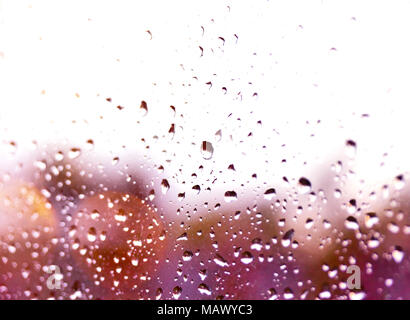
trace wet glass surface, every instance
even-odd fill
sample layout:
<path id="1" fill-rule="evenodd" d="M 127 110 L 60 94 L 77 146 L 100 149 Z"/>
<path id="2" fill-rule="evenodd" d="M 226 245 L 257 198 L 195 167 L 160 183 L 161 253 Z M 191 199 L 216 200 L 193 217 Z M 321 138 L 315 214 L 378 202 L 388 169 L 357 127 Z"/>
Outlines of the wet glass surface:
<path id="1" fill-rule="evenodd" d="M 293 4 L 277 1 L 158 1 L 22 1 L 0 0 L 0 299 L 409 299 L 410 269 L 410 206 L 408 128 L 410 49 L 407 42 L 409 2 L 355 2 L 297 1 Z"/>

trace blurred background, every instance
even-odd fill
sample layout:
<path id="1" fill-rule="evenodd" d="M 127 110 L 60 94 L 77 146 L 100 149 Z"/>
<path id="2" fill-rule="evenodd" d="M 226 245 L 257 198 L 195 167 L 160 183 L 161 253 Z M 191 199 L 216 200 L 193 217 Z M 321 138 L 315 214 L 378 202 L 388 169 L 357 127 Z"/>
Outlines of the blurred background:
<path id="1" fill-rule="evenodd" d="M 410 47 L 408 42 L 410 1 L 243 1 L 102 1 L 0 0 L 0 299 L 409 299 L 410 269 L 409 251 L 410 217 L 409 181 L 410 157 L 407 133 L 410 98 Z M 348 289 L 349 265 L 358 265 L 361 271 L 361 289 Z M 56 280 L 62 287 L 50 287 L 50 266 L 58 266 L 61 274 Z"/>

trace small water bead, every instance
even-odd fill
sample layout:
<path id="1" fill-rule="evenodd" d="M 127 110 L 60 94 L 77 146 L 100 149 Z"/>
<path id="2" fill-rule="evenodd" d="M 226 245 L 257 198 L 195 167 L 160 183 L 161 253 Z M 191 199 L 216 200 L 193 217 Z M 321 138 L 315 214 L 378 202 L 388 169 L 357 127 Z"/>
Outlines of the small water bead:
<path id="1" fill-rule="evenodd" d="M 222 132 L 223 131 L 219 130 L 215 133 L 215 138 L 217 142 L 221 141 L 222 137 Z"/>
<path id="2" fill-rule="evenodd" d="M 303 177 L 301 177 L 298 182 L 298 188 L 300 193 L 302 194 L 306 194 L 310 192 L 311 190 L 311 182 L 307 179 Z"/>
<path id="3" fill-rule="evenodd" d="M 69 160 L 70 159 L 74 159 L 78 158 L 81 154 L 81 149 L 77 148 L 71 148 L 68 153 Z"/>
<path id="4" fill-rule="evenodd" d="M 367 241 L 367 246 L 372 249 L 376 248 L 380 245 L 380 241 L 377 238 L 373 237 Z"/>
<path id="5" fill-rule="evenodd" d="M 335 189 L 334 192 L 334 196 L 337 200 L 338 199 L 341 197 L 342 193 L 340 189 Z"/>
<path id="6" fill-rule="evenodd" d="M 390 278 L 387 278 L 385 281 L 385 283 L 386 287 L 390 287 L 394 284 L 394 280 Z"/>
<path id="7" fill-rule="evenodd" d="M 372 212 L 370 212 L 365 215 L 365 225 L 367 228 L 371 228 L 379 222 L 379 218 L 377 217 L 376 213 Z"/>
<path id="8" fill-rule="evenodd" d="M 183 261 L 188 262 L 186 261 L 191 261 L 193 256 L 193 253 L 190 251 L 185 251 L 183 254 Z"/>
<path id="9" fill-rule="evenodd" d="M 284 299 L 289 300 L 293 299 L 294 298 L 294 294 L 292 290 L 290 288 L 286 288 L 284 291 L 283 295 Z"/>
<path id="10" fill-rule="evenodd" d="M 271 189 L 267 189 L 264 194 L 264 198 L 267 200 L 271 200 L 275 197 L 276 193 L 276 190 L 273 188 L 269 188 Z"/>
<path id="11" fill-rule="evenodd" d="M 12 254 L 16 253 L 17 249 L 14 245 L 8 245 L 8 252 Z"/>
<path id="12" fill-rule="evenodd" d="M 162 194 L 164 194 L 165 195 L 168 191 L 170 188 L 170 186 L 168 181 L 169 180 L 163 179 L 161 183 L 161 188 Z"/>
<path id="13" fill-rule="evenodd" d="M 155 297 L 156 300 L 160 300 L 162 296 L 163 292 L 162 288 L 159 288 L 156 290 Z"/>
<path id="14" fill-rule="evenodd" d="M 224 196 L 225 202 L 230 203 L 228 202 L 232 202 L 236 200 L 237 200 L 237 195 L 235 191 L 226 191 Z"/>
<path id="15" fill-rule="evenodd" d="M 89 242 L 93 242 L 96 241 L 97 237 L 97 233 L 95 228 L 94 227 L 90 227 L 88 231 L 87 238 Z"/>
<path id="16" fill-rule="evenodd" d="M 351 199 L 348 203 L 347 206 L 347 210 L 349 214 L 354 214 L 357 210 L 357 204 L 355 199 Z"/>
<path id="17" fill-rule="evenodd" d="M 148 112 L 148 108 L 147 104 L 144 100 L 142 101 L 141 102 L 139 109 L 142 116 L 145 116 Z"/>
<path id="18" fill-rule="evenodd" d="M 404 188 L 405 184 L 404 176 L 403 175 L 399 175 L 395 177 L 394 185 L 396 190 L 400 190 Z"/>
<path id="19" fill-rule="evenodd" d="M 397 263 L 401 263 L 404 257 L 404 253 L 402 248 L 399 246 L 395 246 L 394 251 L 393 249 L 392 254 L 393 260 Z"/>
<path id="20" fill-rule="evenodd" d="M 387 224 L 387 228 L 391 233 L 396 234 L 398 233 L 400 229 L 398 225 L 394 222 L 390 222 Z"/>
<path id="21" fill-rule="evenodd" d="M 172 294 L 173 298 L 177 300 L 178 299 L 179 299 L 182 293 L 182 288 L 178 286 L 177 286 L 173 288 Z"/>
<path id="22" fill-rule="evenodd" d="M 360 292 L 356 292 L 353 291 L 349 292 L 349 299 L 352 300 L 362 300 L 366 297 L 366 293 L 362 291 Z"/>
<path id="23" fill-rule="evenodd" d="M 267 290 L 268 298 L 270 300 L 277 300 L 278 298 L 278 296 L 276 290 L 273 288 L 271 288 Z"/>
<path id="24" fill-rule="evenodd" d="M 196 185 L 191 188 L 196 191 L 198 195 L 201 191 L 201 187 L 198 185 Z"/>
<path id="25" fill-rule="evenodd" d="M 90 215 L 91 219 L 96 220 L 100 218 L 100 214 L 98 210 L 94 209 L 91 213 Z"/>
<path id="26" fill-rule="evenodd" d="M 328 289 L 324 289 L 323 291 L 319 293 L 319 298 L 322 299 L 330 299 L 331 297 L 331 293 Z"/>
<path id="27" fill-rule="evenodd" d="M 252 250 L 261 251 L 263 247 L 263 245 L 261 239 L 257 238 L 253 240 L 252 239 L 252 243 L 250 247 Z"/>
<path id="28" fill-rule="evenodd" d="M 175 124 L 171 124 L 170 129 L 169 127 L 168 133 L 170 138 L 173 139 L 175 135 Z"/>
<path id="29" fill-rule="evenodd" d="M 359 229 L 359 225 L 357 221 L 353 216 L 349 216 L 345 221 L 345 227 L 348 229 L 354 230 L 358 230 Z"/>
<path id="30" fill-rule="evenodd" d="M 114 219 L 118 222 L 125 222 L 127 219 L 126 213 L 123 209 L 119 209 L 118 211 L 117 209 L 115 216 L 114 214 Z"/>
<path id="31" fill-rule="evenodd" d="M 349 158 L 352 159 L 356 156 L 357 149 L 357 145 L 355 141 L 351 140 L 347 140 L 346 143 L 346 153 Z"/>
<path id="32" fill-rule="evenodd" d="M 64 155 L 63 152 L 59 151 L 55 154 L 54 159 L 57 161 L 62 161 L 64 159 Z"/>
<path id="33" fill-rule="evenodd" d="M 94 141 L 92 139 L 88 139 L 86 142 L 86 145 L 88 150 L 92 150 L 94 147 Z"/>
<path id="34" fill-rule="evenodd" d="M 241 262 L 244 264 L 248 264 L 252 263 L 254 258 L 250 252 L 246 251 L 244 253 L 243 251 L 241 258 Z"/>
<path id="35" fill-rule="evenodd" d="M 208 160 L 212 158 L 214 150 L 212 143 L 207 141 L 203 141 L 201 145 L 201 151 L 202 157 L 206 160 Z"/>
<path id="36" fill-rule="evenodd" d="M 290 244 L 294 235 L 294 229 L 291 229 L 287 231 L 283 237 L 281 243 L 283 247 L 288 247 Z"/>
<path id="37" fill-rule="evenodd" d="M 209 296 L 212 294 L 211 290 L 209 288 L 206 284 L 202 283 L 198 286 L 198 291 L 202 294 Z"/>
<path id="38" fill-rule="evenodd" d="M 43 161 L 35 161 L 33 164 L 35 167 L 42 171 L 43 171 L 47 168 L 47 164 L 45 160 L 41 160 Z"/>
<path id="39" fill-rule="evenodd" d="M 218 254 L 217 253 L 215 259 L 214 257 L 214 262 L 218 265 L 222 267 L 228 267 L 229 265 L 227 261 L 221 256 Z"/>
<path id="40" fill-rule="evenodd" d="M 74 225 L 70 227 L 68 234 L 69 237 L 72 238 L 76 235 L 77 231 L 77 227 Z"/>
<path id="41" fill-rule="evenodd" d="M 331 224 L 328 220 L 324 219 L 326 220 L 323 220 L 323 225 L 325 229 L 330 229 L 331 228 Z"/>
<path id="42" fill-rule="evenodd" d="M 314 224 L 314 220 L 310 218 L 308 218 L 305 223 L 305 227 L 306 229 L 310 229 L 313 225 Z"/>
<path id="43" fill-rule="evenodd" d="M 187 233 L 184 233 L 182 234 L 175 240 L 180 241 L 184 241 L 188 240 Z"/>
<path id="44" fill-rule="evenodd" d="M 280 227 L 284 227 L 286 223 L 286 219 L 285 218 L 281 218 L 283 219 L 278 220 L 278 226 Z"/>

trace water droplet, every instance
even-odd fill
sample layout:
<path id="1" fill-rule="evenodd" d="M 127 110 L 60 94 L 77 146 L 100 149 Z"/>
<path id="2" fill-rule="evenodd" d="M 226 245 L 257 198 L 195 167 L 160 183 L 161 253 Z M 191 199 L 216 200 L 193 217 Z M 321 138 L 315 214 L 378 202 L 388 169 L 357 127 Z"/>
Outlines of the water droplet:
<path id="1" fill-rule="evenodd" d="M 175 240 L 180 241 L 184 241 L 188 240 L 187 233 L 184 233 L 182 234 Z"/>
<path id="2" fill-rule="evenodd" d="M 196 185 L 191 188 L 196 191 L 197 191 L 198 195 L 200 193 L 201 189 L 199 185 Z"/>
<path id="3" fill-rule="evenodd" d="M 370 212 L 365 215 L 365 225 L 367 228 L 371 228 L 379 222 L 379 218 L 377 217 L 376 213 L 372 212 Z"/>
<path id="4" fill-rule="evenodd" d="M 405 184 L 404 176 L 403 175 L 399 175 L 395 177 L 394 185 L 396 190 L 400 190 L 403 189 L 403 188 Z"/>
<path id="5" fill-rule="evenodd" d="M 299 190 L 300 193 L 303 194 L 309 193 L 311 190 L 311 184 L 309 180 L 303 177 L 302 176 L 299 180 L 298 184 Z"/>
<path id="6" fill-rule="evenodd" d="M 394 280 L 390 278 L 389 278 L 385 280 L 385 283 L 386 287 L 390 287 L 394 284 Z"/>
<path id="7" fill-rule="evenodd" d="M 337 200 L 338 199 L 340 198 L 342 194 L 341 190 L 337 189 L 335 189 L 334 192 L 334 196 Z"/>
<path id="8" fill-rule="evenodd" d="M 201 150 L 202 156 L 205 160 L 208 160 L 212 158 L 214 150 L 212 145 L 213 144 L 207 141 L 203 141 L 201 146 Z"/>
<path id="9" fill-rule="evenodd" d="M 9 253 L 14 254 L 17 250 L 17 248 L 13 245 L 8 245 L 8 249 Z"/>
<path id="10" fill-rule="evenodd" d="M 269 188 L 271 189 L 266 190 L 264 194 L 264 198 L 267 200 L 272 200 L 276 195 L 276 190 L 273 188 Z"/>
<path id="11" fill-rule="evenodd" d="M 90 217 L 94 220 L 95 220 L 99 218 L 100 216 L 100 214 L 98 210 L 95 209 L 91 212 Z"/>
<path id="12" fill-rule="evenodd" d="M 170 128 L 169 128 L 168 132 L 170 139 L 173 139 L 175 135 L 175 124 L 171 124 Z"/>
<path id="13" fill-rule="evenodd" d="M 253 259 L 254 259 L 251 253 L 247 251 L 245 251 L 244 253 L 243 251 L 241 258 L 241 262 L 245 264 L 248 264 L 252 263 Z"/>
<path id="14" fill-rule="evenodd" d="M 237 200 L 237 195 L 235 191 L 226 191 L 224 196 L 225 202 L 230 203 L 228 202 L 232 202 L 236 200 Z"/>
<path id="15" fill-rule="evenodd" d="M 182 288 L 178 286 L 174 287 L 174 288 L 172 292 L 172 295 L 174 299 L 179 299 L 180 295 L 181 297 L 182 292 Z"/>
<path id="16" fill-rule="evenodd" d="M 127 218 L 126 213 L 121 207 L 118 211 L 117 209 L 115 216 L 114 214 L 114 219 L 119 222 L 125 222 Z"/>
<path id="17" fill-rule="evenodd" d="M 378 247 L 380 243 L 380 242 L 377 238 L 373 237 L 367 241 L 367 244 L 369 248 L 373 249 Z"/>
<path id="18" fill-rule="evenodd" d="M 252 243 L 250 247 L 252 250 L 261 251 L 263 247 L 263 245 L 261 239 L 257 238 L 253 240 L 252 239 Z"/>
<path id="19" fill-rule="evenodd" d="M 208 296 L 210 296 L 212 293 L 208 286 L 206 284 L 202 283 L 198 286 L 198 291 L 202 294 L 204 294 Z"/>
<path id="20" fill-rule="evenodd" d="M 398 225 L 394 222 L 389 222 L 387 225 L 387 229 L 392 233 L 396 234 L 398 233 L 400 229 Z"/>
<path id="21" fill-rule="evenodd" d="M 160 300 L 162 296 L 163 291 L 162 288 L 158 288 L 156 291 L 156 292 L 155 296 L 156 300 Z"/>
<path id="22" fill-rule="evenodd" d="M 294 296 L 293 292 L 290 288 L 286 288 L 284 291 L 283 297 L 285 298 L 283 299 L 289 300 L 294 298 Z"/>
<path id="23" fill-rule="evenodd" d="M 92 150 L 94 147 L 94 141 L 92 139 L 88 139 L 86 142 L 88 150 Z"/>
<path id="24" fill-rule="evenodd" d="M 310 218 L 308 218 L 305 223 L 305 227 L 306 229 L 310 229 L 313 225 L 314 224 L 314 220 Z"/>
<path id="25" fill-rule="evenodd" d="M 42 171 L 43 171 L 47 168 L 47 164 L 45 160 L 41 161 L 36 161 L 34 162 L 34 166 L 41 170 Z"/>
<path id="26" fill-rule="evenodd" d="M 268 299 L 271 300 L 277 300 L 278 298 L 278 296 L 276 290 L 273 288 L 271 288 L 267 291 L 268 295 Z"/>
<path id="27" fill-rule="evenodd" d="M 294 235 L 294 229 L 289 229 L 291 230 L 288 230 L 285 234 L 282 239 L 282 243 L 281 241 L 283 247 L 288 247 L 290 244 Z"/>
<path id="28" fill-rule="evenodd" d="M 90 227 L 88 231 L 87 238 L 89 242 L 93 242 L 97 239 L 97 235 L 96 230 L 94 227 Z"/>
<path id="29" fill-rule="evenodd" d="M 331 228 L 331 223 L 327 220 L 323 220 L 323 225 L 325 229 L 327 229 Z"/>
<path id="30" fill-rule="evenodd" d="M 141 101 L 140 107 L 139 109 L 142 115 L 144 116 L 148 113 L 148 109 L 147 104 L 145 101 Z"/>
<path id="31" fill-rule="evenodd" d="M 401 263 L 404 257 L 404 253 L 402 248 L 399 246 L 395 246 L 394 250 L 392 252 L 392 256 L 395 262 L 397 263 Z"/>
<path id="32" fill-rule="evenodd" d="M 62 161 L 64 159 L 64 155 L 63 152 L 59 151 L 55 154 L 54 159 L 57 161 Z"/>
<path id="33" fill-rule="evenodd" d="M 183 261 L 191 261 L 193 256 L 193 253 L 190 251 L 185 251 L 183 254 Z"/>
<path id="34" fill-rule="evenodd" d="M 215 133 L 215 137 L 217 142 L 221 141 L 222 136 L 222 132 L 223 131 L 219 130 Z"/>
<path id="35" fill-rule="evenodd" d="M 163 179 L 161 183 L 161 190 L 164 195 L 167 193 L 170 188 L 170 186 L 167 180 L 165 179 Z"/>
<path id="36" fill-rule="evenodd" d="M 347 205 L 347 210 L 349 214 L 354 214 L 357 210 L 357 204 L 355 199 L 351 199 L 351 201 L 350 199 Z"/>
<path id="37" fill-rule="evenodd" d="M 69 158 L 69 159 L 73 159 L 78 158 L 81 154 L 81 149 L 77 148 L 71 148 L 68 154 Z"/>
<path id="38" fill-rule="evenodd" d="M 214 257 L 214 262 L 218 265 L 222 267 L 226 267 L 229 266 L 229 265 L 225 259 L 221 256 L 218 254 L 217 253 L 215 259 Z"/>
<path id="39" fill-rule="evenodd" d="M 349 158 L 352 159 L 355 157 L 356 153 L 357 146 L 355 141 L 351 140 L 347 140 L 346 143 L 346 153 Z"/>
<path id="40" fill-rule="evenodd" d="M 354 230 L 358 230 L 359 229 L 359 225 L 357 221 L 353 216 L 350 216 L 346 218 L 345 223 L 345 227 L 348 229 Z"/>
<path id="41" fill-rule="evenodd" d="M 319 298 L 322 299 L 330 299 L 331 297 L 331 292 L 327 289 L 325 289 L 319 293 Z"/>

